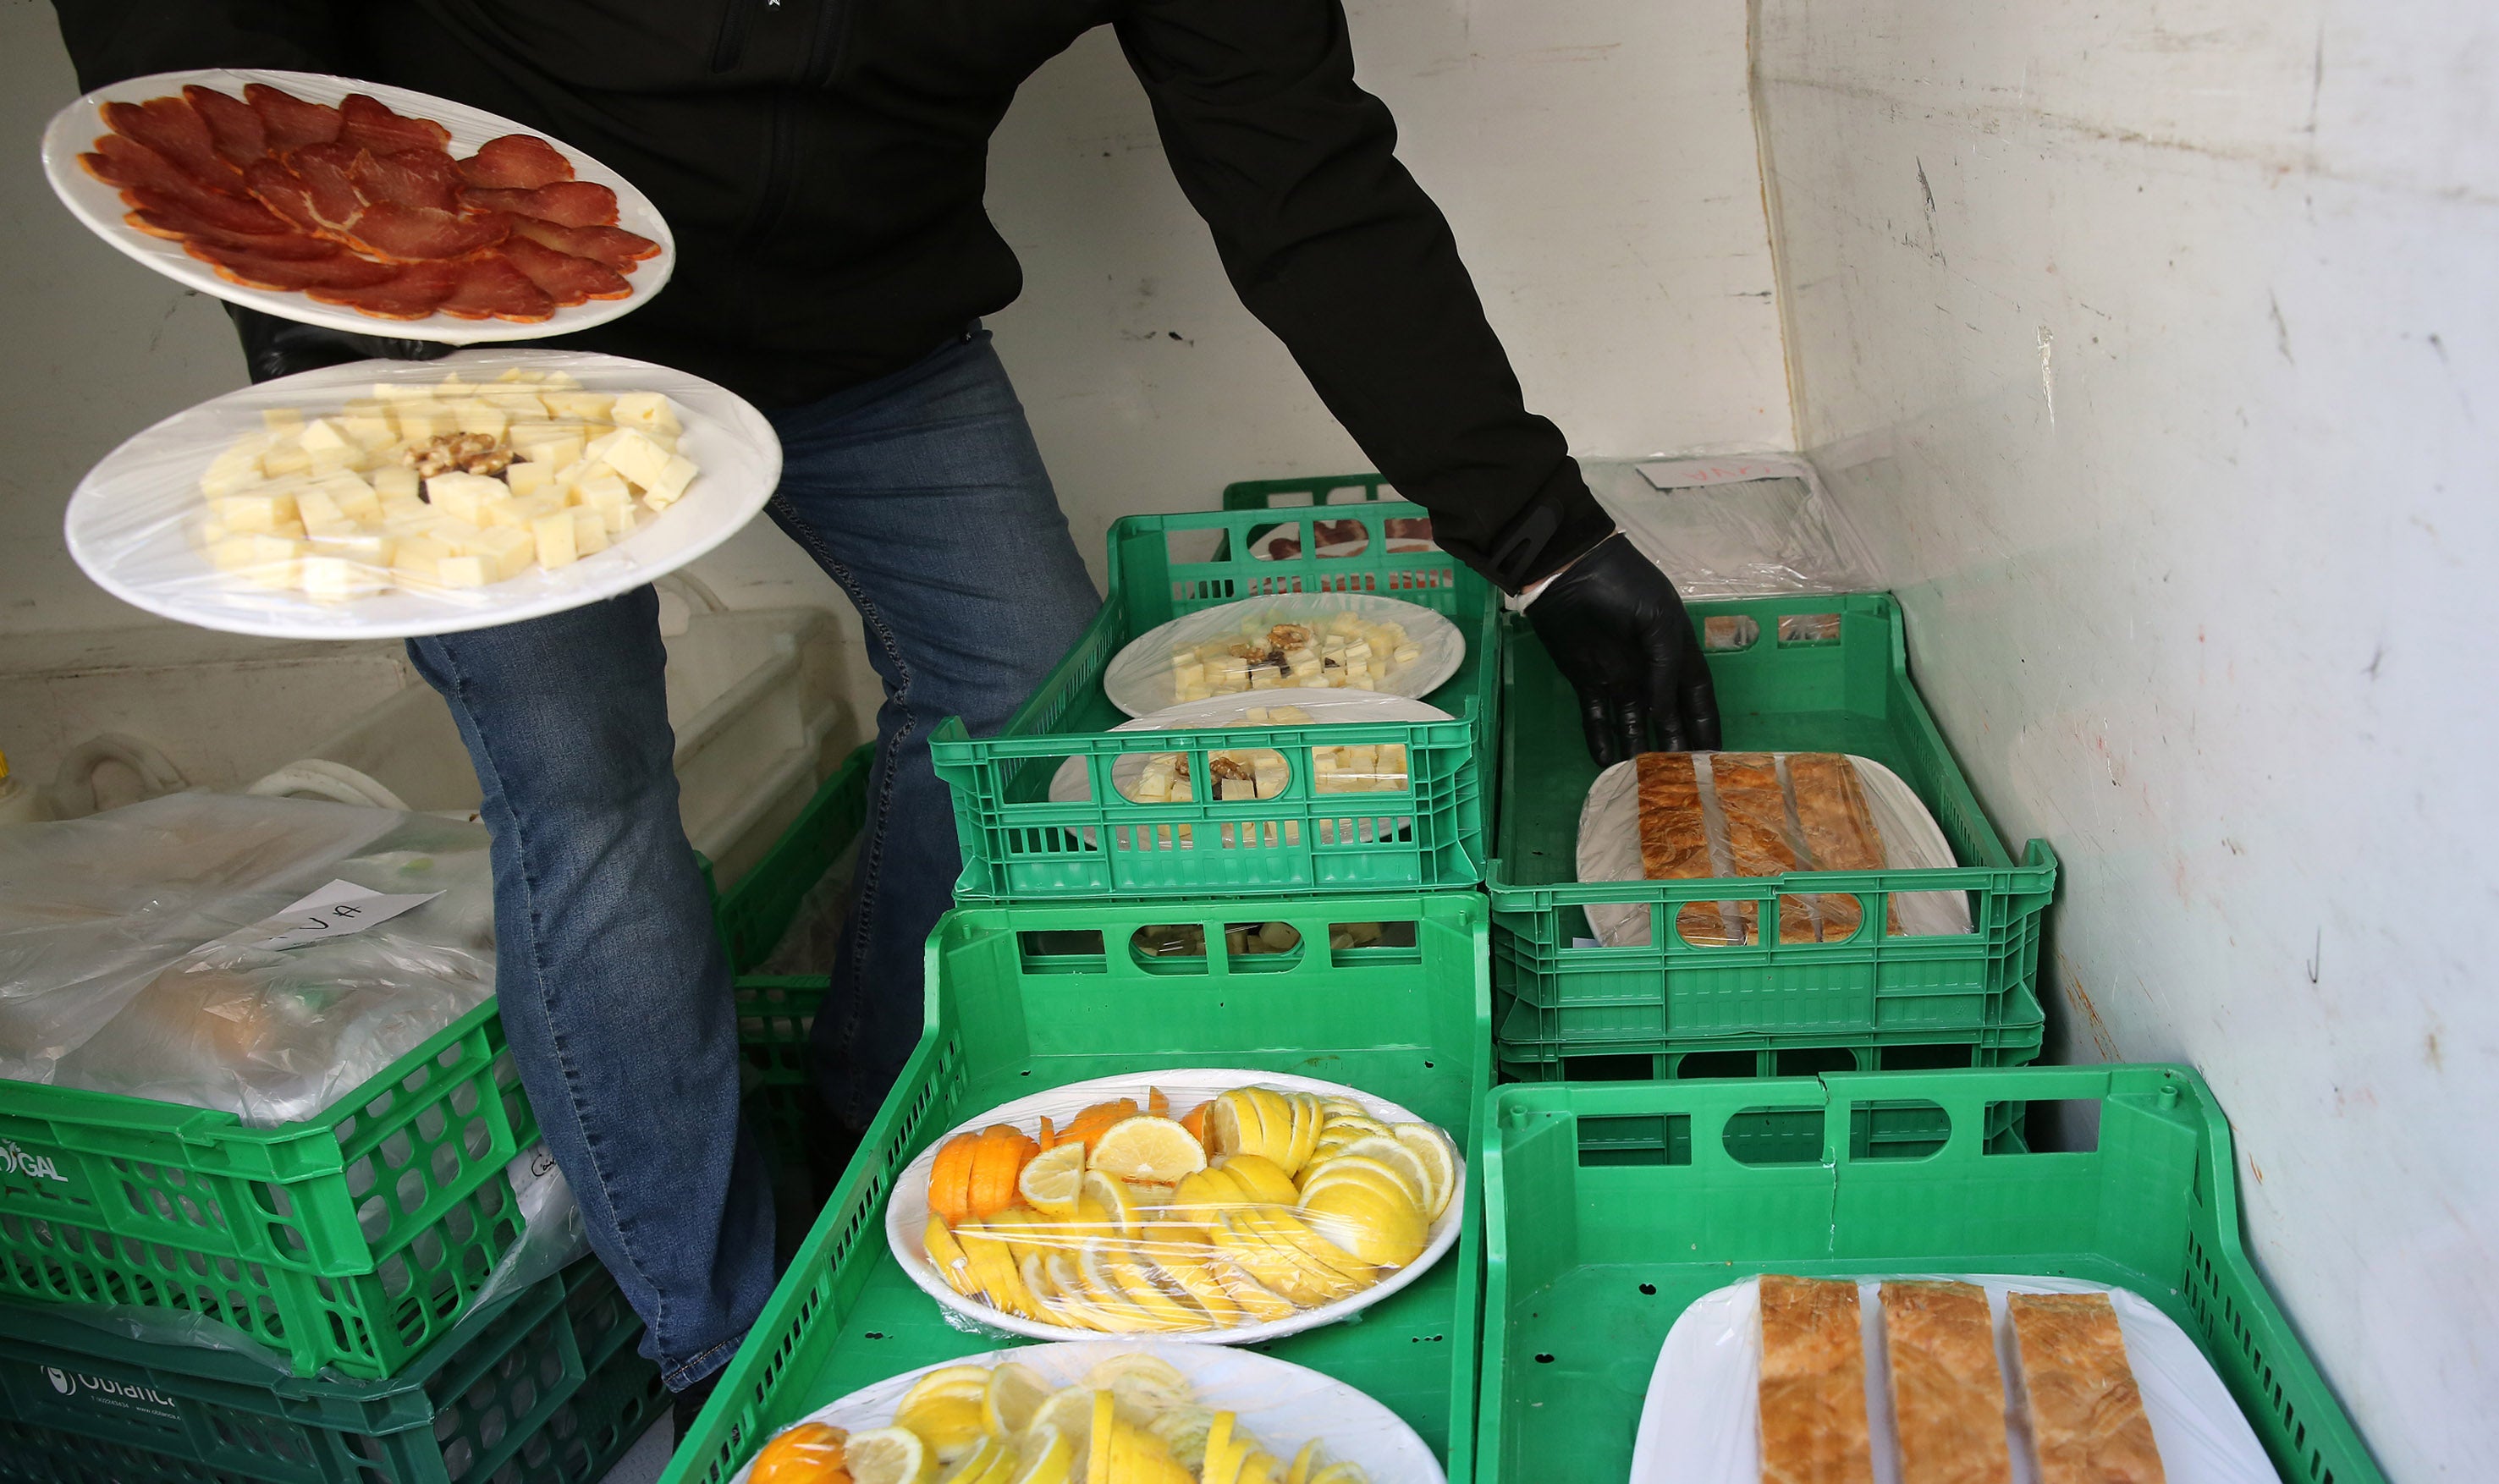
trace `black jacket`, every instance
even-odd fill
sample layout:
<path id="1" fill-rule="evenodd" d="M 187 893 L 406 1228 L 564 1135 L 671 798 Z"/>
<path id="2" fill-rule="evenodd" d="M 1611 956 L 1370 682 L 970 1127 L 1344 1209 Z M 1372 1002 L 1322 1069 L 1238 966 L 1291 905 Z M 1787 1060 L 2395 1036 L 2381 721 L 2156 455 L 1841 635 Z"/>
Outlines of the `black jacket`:
<path id="1" fill-rule="evenodd" d="M 1395 125 L 1384 106 L 1357 86 L 1340 0 L 55 0 L 63 34 L 85 88 L 155 71 L 258 65 L 337 73 L 412 87 L 499 113 L 593 153 L 635 182 L 670 221 L 680 257 L 668 288 L 637 312 L 561 342 L 665 363 L 720 382 L 766 407 L 799 404 L 908 365 L 1020 292 L 1021 269 L 983 207 L 988 141 L 1023 79 L 1091 26 L 1112 23 L 1148 93 L 1171 163 L 1247 306 L 1283 340 L 1328 405 L 1399 490 L 1433 510 L 1440 543 L 1512 590 L 1560 567 L 1609 530 L 1553 424 L 1530 413 L 1440 212 L 1394 157 Z"/>

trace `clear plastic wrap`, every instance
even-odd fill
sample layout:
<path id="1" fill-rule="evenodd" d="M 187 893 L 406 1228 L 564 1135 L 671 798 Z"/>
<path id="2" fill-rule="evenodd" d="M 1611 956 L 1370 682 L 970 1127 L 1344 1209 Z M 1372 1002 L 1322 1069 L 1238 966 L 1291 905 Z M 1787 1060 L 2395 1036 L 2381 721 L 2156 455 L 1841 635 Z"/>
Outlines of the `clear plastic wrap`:
<path id="1" fill-rule="evenodd" d="M 887 1216 L 889 1242 L 907 1274 L 965 1327 L 1058 1339 L 1111 1332 L 1238 1344 L 1325 1325 L 1379 1300 L 1419 1276 L 1454 1243 L 1464 1209 L 1464 1160 L 1446 1134 L 1394 1104 L 1332 1082 L 1238 1069 L 1185 1069 L 1087 1081 L 1007 1103 L 935 1143 L 899 1176 Z"/>
<path id="2" fill-rule="evenodd" d="M 1727 459 L 1652 460 L 1636 463 L 1586 463 L 1582 467 L 1594 495 L 1637 547 L 1667 572 L 1686 600 L 1863 591 L 1879 586 L 1863 544 L 1841 519 L 1804 461 L 1785 456 L 1752 456 Z"/>
<path id="3" fill-rule="evenodd" d="M 142 1097 L 234 1113 L 255 1126 L 311 1117 L 494 992 L 493 905 L 486 830 L 474 823 L 305 800 L 182 792 L 75 821 L 0 829 L 0 1077 Z M 335 881 L 385 894 L 434 894 L 421 905 L 353 933 L 284 950 L 257 946 L 290 925 L 276 915 Z"/>
<path id="4" fill-rule="evenodd" d="M 1956 864 L 1948 843 L 1912 789 L 1878 761 L 1840 754 L 1644 754 L 1685 797 L 1661 811 L 1660 831 L 1677 838 L 1643 842 L 1639 758 L 1606 768 L 1592 784 L 1580 817 L 1575 869 L 1581 882 L 1758 877 L 1794 871 L 1951 867 Z M 1780 898 L 1780 942 L 1839 942 L 1857 933 L 1864 910 L 1855 897 L 1823 893 Z M 1965 896 L 1960 891 L 1899 893 L 1891 898 L 1886 936 L 1931 936 L 1971 932 Z M 1760 938 L 1757 902 L 1689 903 L 1677 915 L 1677 928 L 1688 942 L 1709 945 L 1751 943 Z M 1640 903 L 1606 903 L 1584 908 L 1599 942 L 1607 948 L 1649 945 L 1652 909 Z"/>
<path id="5" fill-rule="evenodd" d="M 1106 1449 L 1109 1478 L 1182 1484 L 1211 1479 L 1301 1480 L 1308 1484 L 1444 1484 L 1445 1475 L 1428 1446 L 1404 1421 L 1358 1389 L 1313 1371 L 1257 1353 L 1217 1347 L 1098 1341 L 1022 1346 L 919 1368 L 854 1392 L 781 1431 L 733 1477 L 730 1484 L 814 1484 L 851 1475 L 832 1471 L 844 1463 L 868 1477 L 973 1479 L 1043 1478 L 1084 1480 L 1095 1449 Z"/>
<path id="6" fill-rule="evenodd" d="M 181 412 L 130 438 L 92 469 L 74 494 L 64 527 L 72 555 L 92 579 L 123 600 L 174 620 L 229 631 L 299 638 L 389 637 L 461 630 L 565 611 L 636 588 L 709 552 L 758 514 L 778 479 L 781 450 L 767 422 L 735 394 L 676 371 L 611 356 L 541 350 L 471 350 L 433 362 L 369 361 L 300 373 L 239 390 Z"/>
<path id="7" fill-rule="evenodd" d="M 1963 1282 L 1985 1289 L 1993 1322 L 2013 1484 L 2040 1484 L 2022 1391 L 2022 1371 L 2006 1309 L 2009 1294 L 2108 1294 L 2169 1484 L 2280 1484 L 2260 1444 L 2215 1371 L 2189 1336 L 2149 1301 L 2123 1288 L 2045 1276 L 1901 1274 L 1855 1278 L 1870 1458 L 1875 1484 L 1902 1484 L 1881 1290 L 1883 1284 Z M 1704 1294 L 1679 1316 L 1661 1348 L 1636 1436 L 1630 1484 L 1758 1484 L 1761 1479 L 1760 1398 L 1763 1345 L 1758 1277 Z"/>
<path id="8" fill-rule="evenodd" d="M 1108 698 L 1132 717 L 1149 716 L 1179 704 L 1246 693 L 1295 693 L 1346 689 L 1412 697 L 1425 696 L 1454 674 L 1465 658 L 1465 638 L 1445 617 L 1418 604 L 1367 594 L 1313 593 L 1249 598 L 1175 618 L 1130 642 L 1109 662 L 1103 682 Z"/>
<path id="9" fill-rule="evenodd" d="M 1370 539 L 1369 531 L 1360 520 L 1351 518 L 1327 519 L 1315 510 L 1310 516 L 1316 547 L 1312 554 L 1319 559 L 1343 559 L 1366 554 Z M 1410 554 L 1440 550 L 1433 535 L 1430 517 L 1393 517 L 1383 521 L 1389 553 Z M 1292 561 L 1302 557 L 1302 526 L 1297 519 L 1271 529 L 1248 544 L 1252 554 L 1260 560 Z M 1394 491 L 1384 491 L 1383 498 L 1393 496 Z"/>

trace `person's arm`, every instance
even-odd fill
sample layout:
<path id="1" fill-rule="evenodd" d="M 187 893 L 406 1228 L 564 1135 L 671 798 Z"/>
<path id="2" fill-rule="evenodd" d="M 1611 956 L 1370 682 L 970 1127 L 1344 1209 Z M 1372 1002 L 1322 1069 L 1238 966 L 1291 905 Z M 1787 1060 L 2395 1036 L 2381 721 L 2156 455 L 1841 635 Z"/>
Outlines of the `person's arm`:
<path id="1" fill-rule="evenodd" d="M 1246 306 L 1283 341 L 1331 411 L 1400 492 L 1432 510 L 1437 541 L 1513 594 L 1592 547 L 1611 529 L 1552 423 L 1528 411 L 1506 353 L 1489 325 L 1444 217 L 1394 156 L 1395 124 L 1384 105 L 1356 85 L 1343 13 L 1335 0 L 1140 0 L 1117 27 L 1133 68 L 1146 87 L 1175 176 L 1210 228 L 1228 275 Z"/>
<path id="2" fill-rule="evenodd" d="M 155 73 L 220 67 L 342 72 L 342 45 L 327 0 L 53 0 L 59 25 L 82 91 Z"/>
<path id="3" fill-rule="evenodd" d="M 1136 0 L 1117 26 L 1184 192 L 1210 227 L 1228 275 L 1246 306 L 1282 340 L 1332 412 L 1401 493 L 1431 510 L 1436 541 L 1513 595 L 1551 579 L 1528 603 L 1527 615 L 1579 695 L 1590 752 L 1606 763 L 1649 746 L 1715 748 L 1720 731 L 1705 662 L 1671 583 L 1614 532 L 1552 423 L 1530 412 L 1441 212 L 1394 156 L 1395 124 L 1384 105 L 1358 86 L 1341 0 Z"/>

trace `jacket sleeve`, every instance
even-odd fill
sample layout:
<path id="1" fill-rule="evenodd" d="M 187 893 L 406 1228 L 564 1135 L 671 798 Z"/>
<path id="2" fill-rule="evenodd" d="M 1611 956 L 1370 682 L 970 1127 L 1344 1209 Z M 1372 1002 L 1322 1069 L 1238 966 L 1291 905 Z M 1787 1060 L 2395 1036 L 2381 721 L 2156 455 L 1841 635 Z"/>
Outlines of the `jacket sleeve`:
<path id="1" fill-rule="evenodd" d="M 1432 510 L 1437 542 L 1511 592 L 1557 570 L 1611 531 L 1553 423 L 1530 412 L 1441 212 L 1394 156 L 1395 124 L 1384 105 L 1358 86 L 1341 0 L 1139 0 L 1117 25 L 1131 65 L 1147 89 L 1167 154 L 1184 191 L 1210 227 L 1230 279 L 1247 306 L 1283 341 L 1331 411 L 1400 492 Z"/>
<path id="2" fill-rule="evenodd" d="M 155 73 L 217 67 L 265 68 L 351 73 L 340 34 L 327 0 L 53 0 L 59 25 L 82 91 Z"/>

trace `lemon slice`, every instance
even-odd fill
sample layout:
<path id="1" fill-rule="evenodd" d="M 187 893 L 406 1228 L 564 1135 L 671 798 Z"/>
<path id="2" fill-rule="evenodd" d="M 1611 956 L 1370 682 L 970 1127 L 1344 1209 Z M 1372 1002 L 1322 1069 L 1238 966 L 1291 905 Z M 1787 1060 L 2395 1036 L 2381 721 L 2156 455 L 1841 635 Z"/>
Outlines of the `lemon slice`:
<path id="1" fill-rule="evenodd" d="M 1328 1467 L 1311 1479 L 1310 1484 L 1369 1484 L 1368 1475 L 1355 1465 L 1348 1463 L 1339 1463 Z"/>
<path id="2" fill-rule="evenodd" d="M 845 1450 L 846 1463 L 854 1484 L 921 1484 L 933 1477 L 935 1465 L 921 1437 L 904 1427 L 890 1427 L 850 1434 Z"/>
<path id="3" fill-rule="evenodd" d="M 1285 1465 L 1271 1454 L 1260 1451 L 1251 1454 L 1244 1461 L 1235 1477 L 1235 1484 L 1282 1484 Z"/>
<path id="4" fill-rule="evenodd" d="M 1294 1204 L 1299 1194 L 1289 1175 L 1275 1162 L 1260 1155 L 1242 1153 L 1221 1156 L 1217 1167 L 1232 1176 L 1252 1202 L 1281 1205 Z"/>
<path id="5" fill-rule="evenodd" d="M 1299 1310 L 1290 1301 L 1269 1289 L 1241 1265 L 1223 1255 L 1209 1259 L 1207 1266 L 1226 1294 L 1253 1322 L 1266 1323 L 1289 1318 Z"/>
<path id="6" fill-rule="evenodd" d="M 1169 1363 L 1150 1354 L 1128 1353 L 1108 1358 L 1094 1366 L 1086 1376 L 1087 1386 L 1111 1390 L 1122 1418 L 1142 1428 L 1160 1415 L 1194 1403 L 1194 1389 L 1184 1374 Z"/>
<path id="7" fill-rule="evenodd" d="M 1092 1406 L 1092 1389 L 1079 1385 L 1062 1388 L 1054 1392 L 1039 1404 L 1026 1431 L 1021 1450 L 1027 1458 L 1035 1457 L 1044 1447 L 1038 1440 L 1046 1430 L 1068 1441 L 1080 1463 L 1086 1451 L 1084 1440 L 1088 1438 Z"/>
<path id="8" fill-rule="evenodd" d="M 969 1259 L 943 1218 L 932 1213 L 925 1229 L 923 1248 L 949 1287 L 963 1297 L 973 1297 L 980 1291 L 971 1274 Z"/>
<path id="9" fill-rule="evenodd" d="M 985 1436 L 951 1471 L 941 1474 L 941 1484 L 1004 1484 L 1011 1478 L 1020 1462 L 1012 1450 L 994 1436 Z"/>
<path id="10" fill-rule="evenodd" d="M 984 1401 L 984 1422 L 991 1436 L 1011 1439 L 1031 1427 L 1038 1409 L 1050 1394 L 1050 1386 L 1038 1372 L 1021 1363 L 1007 1362 L 990 1369 Z"/>
<path id="11" fill-rule="evenodd" d="M 909 1396 L 894 1409 L 893 1426 L 907 1430 L 921 1439 L 940 1467 L 953 1466 L 972 1456 L 989 1436 L 983 1417 L 983 1393 L 941 1390 Z M 958 1470 L 956 1477 L 975 1478 Z"/>
<path id="12" fill-rule="evenodd" d="M 1088 1429 L 1087 1484 L 1111 1484 L 1116 1426 L 1115 1403 L 1108 1390 L 1096 1390 L 1091 1393 Z"/>
<path id="13" fill-rule="evenodd" d="M 1339 1158 L 1371 1158 L 1389 1168 L 1407 1184 L 1410 1195 L 1418 1211 L 1430 1209 L 1432 1181 L 1422 1162 L 1415 1153 L 1392 1136 L 1375 1135 L 1362 1138 L 1346 1146 Z"/>
<path id="14" fill-rule="evenodd" d="M 1314 1437 L 1304 1444 L 1295 1457 L 1285 1476 L 1284 1484 L 1310 1484 L 1314 1469 L 1321 1468 L 1322 1442 Z"/>
<path id="15" fill-rule="evenodd" d="M 1218 1410 L 1214 1415 L 1210 1423 L 1202 1455 L 1202 1463 L 1207 1478 L 1211 1479 L 1213 1468 L 1230 1450 L 1232 1437 L 1237 1422 L 1237 1413 L 1227 1410 Z"/>
<path id="16" fill-rule="evenodd" d="M 1046 1216 L 1062 1220 L 1075 1214 L 1083 1189 L 1087 1155 L 1084 1144 L 1076 1143 L 1056 1147 L 1029 1161 L 1018 1178 L 1018 1192 L 1028 1205 Z"/>
<path id="17" fill-rule="evenodd" d="M 1289 1170 L 1293 1142 L 1293 1109 L 1283 1094 L 1262 1087 L 1242 1089 L 1255 1108 L 1260 1131 L 1260 1145 L 1254 1150 Z"/>
<path id="18" fill-rule="evenodd" d="M 1120 1233 L 1134 1232 L 1142 1225 L 1141 1212 L 1131 1193 L 1122 1181 L 1098 1169 L 1089 1169 L 1085 1173 L 1083 1186 L 1084 1198 L 1100 1206 L 1109 1225 Z"/>
<path id="19" fill-rule="evenodd" d="M 1140 1115 L 1114 1124 L 1096 1140 L 1087 1166 L 1124 1181 L 1171 1185 L 1185 1176 L 1205 1168 L 1207 1161 L 1203 1145 L 1181 1123 L 1166 1117 Z"/>
<path id="20" fill-rule="evenodd" d="M 1328 1096 L 1320 1099 L 1322 1109 L 1331 1118 L 1341 1116 L 1368 1117 L 1368 1111 L 1360 1102 L 1342 1096 Z"/>
<path id="21" fill-rule="evenodd" d="M 1456 1176 L 1454 1156 L 1448 1141 L 1438 1129 L 1426 1124 L 1409 1123 L 1394 1126 L 1393 1135 L 1399 1144 L 1415 1156 L 1432 1184 L 1429 1202 L 1422 1210 L 1427 1220 L 1437 1220 L 1454 1194 Z"/>
<path id="22" fill-rule="evenodd" d="M 1234 1089 L 1218 1095 L 1212 1103 L 1206 1124 L 1211 1151 L 1218 1155 L 1246 1151 L 1256 1152 L 1263 1145 L 1263 1134 L 1255 1108 L 1247 1097 L 1247 1089 Z"/>
<path id="23" fill-rule="evenodd" d="M 1350 1182 L 1339 1182 L 1325 1186 L 1304 1202 L 1301 1214 L 1312 1229 L 1328 1242 L 1365 1263 L 1386 1268 L 1403 1267 L 1420 1255 L 1426 1243 L 1427 1230 L 1418 1210 L 1412 1205 Z"/>
<path id="24" fill-rule="evenodd" d="M 1206 1265 L 1214 1250 L 1195 1228 L 1167 1224 L 1156 1229 L 1143 1250 L 1167 1276 L 1219 1327 L 1229 1327 L 1240 1322 L 1244 1312 Z"/>
<path id="25" fill-rule="evenodd" d="M 1213 1409 L 1193 1403 L 1169 1408 L 1147 1422 L 1146 1430 L 1164 1443 L 1176 1461 L 1193 1471 L 1202 1468 L 1216 1414 Z"/>
<path id="26" fill-rule="evenodd" d="M 1349 1156 L 1321 1162 L 1306 1175 L 1301 1190 L 1301 1201 L 1306 1204 L 1314 1194 L 1334 1184 L 1352 1183 L 1375 1189 L 1404 1204 L 1414 1207 L 1420 1215 L 1422 1208 L 1414 1202 L 1409 1185 L 1397 1172 L 1377 1160 L 1361 1156 Z"/>
<path id="27" fill-rule="evenodd" d="M 1071 1484 L 1077 1466 L 1077 1451 L 1067 1436 L 1055 1427 L 1042 1425 L 1031 1428 L 1022 1437 L 1020 1450 L 1022 1458 L 1022 1471 L 1013 1476 L 1012 1484 Z"/>

